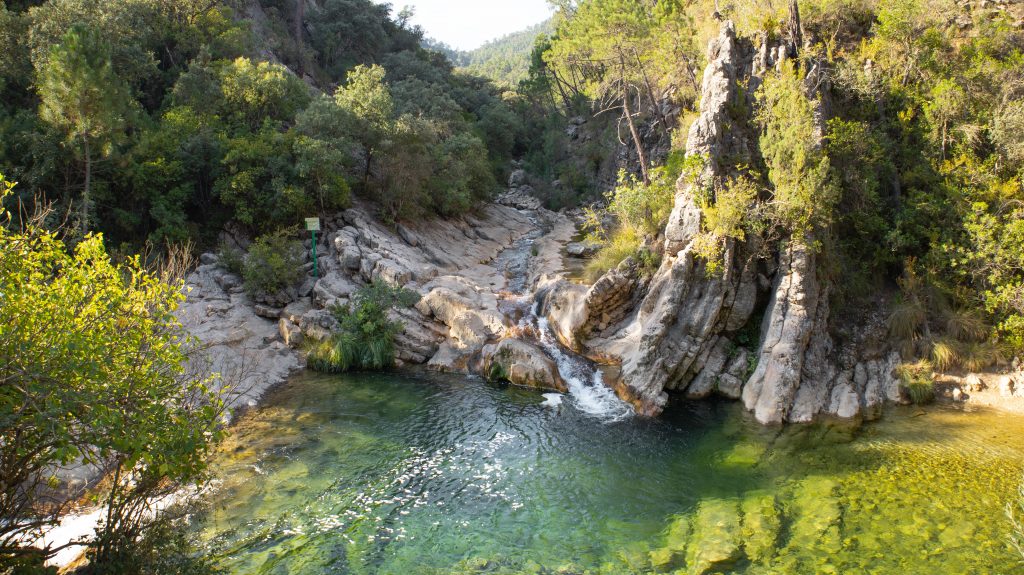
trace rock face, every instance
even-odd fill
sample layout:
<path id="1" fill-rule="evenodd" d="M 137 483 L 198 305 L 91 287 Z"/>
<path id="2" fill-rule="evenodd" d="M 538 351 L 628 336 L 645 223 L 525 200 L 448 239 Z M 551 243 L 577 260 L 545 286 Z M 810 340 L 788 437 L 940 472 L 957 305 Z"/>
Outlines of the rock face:
<path id="1" fill-rule="evenodd" d="M 820 278 L 816 253 L 799 240 L 785 237 L 777 254 L 752 233 L 744 241 L 726 240 L 721 273 L 709 273 L 704 260 L 696 255 L 695 240 L 702 229 L 702 212 L 697 197 L 739 175 L 733 165 L 758 163 L 757 140 L 749 114 L 760 78 L 796 49 L 764 42 L 757 50 L 749 41 L 737 39 L 732 22 L 725 22 L 718 37 L 710 43 L 699 114 L 688 133 L 687 156 L 705 159 L 701 173 L 678 181 L 675 205 L 666 227 L 661 267 L 647 283 L 627 264 L 609 272 L 589 288 L 550 278 L 538 293 L 538 303 L 562 342 L 593 359 L 622 364 L 619 394 L 643 413 L 656 414 L 663 409 L 672 390 L 696 399 L 714 394 L 741 399 L 761 423 L 809 421 L 822 414 L 846 418 L 877 417 L 884 401 L 899 401 L 899 385 L 893 371 L 899 359 L 883 350 L 837 349 L 829 333 L 829 288 Z M 807 83 L 810 98 L 819 100 L 816 116 L 819 136 L 824 132 L 827 107 L 816 67 L 810 66 Z"/>

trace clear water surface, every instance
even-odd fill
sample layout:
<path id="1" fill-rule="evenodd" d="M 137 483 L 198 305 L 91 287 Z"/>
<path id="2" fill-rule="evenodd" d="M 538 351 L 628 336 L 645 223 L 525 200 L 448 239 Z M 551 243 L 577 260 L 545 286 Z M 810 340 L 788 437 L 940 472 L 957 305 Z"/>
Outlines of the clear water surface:
<path id="1" fill-rule="evenodd" d="M 994 412 L 967 413 L 953 408 L 892 408 L 884 420 L 856 430 L 836 424 L 764 429 L 733 403 L 708 402 L 675 404 L 662 419 L 607 416 L 579 409 L 577 397 L 559 398 L 470 378 L 387 374 L 331 376 L 306 374 L 272 393 L 265 406 L 243 417 L 213 464 L 217 479 L 208 510 L 193 519 L 195 536 L 231 574 L 587 574 L 674 573 L 943 575 L 1024 573 L 1007 543 L 1009 526 L 1002 509 L 1020 481 L 1024 457 L 1024 420 Z"/>

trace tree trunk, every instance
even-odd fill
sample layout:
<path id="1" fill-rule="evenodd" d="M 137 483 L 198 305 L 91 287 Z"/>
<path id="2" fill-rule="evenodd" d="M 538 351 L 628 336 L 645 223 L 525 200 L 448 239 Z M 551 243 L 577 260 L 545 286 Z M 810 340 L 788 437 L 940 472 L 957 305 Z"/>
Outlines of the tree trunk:
<path id="1" fill-rule="evenodd" d="M 297 67 L 297 72 L 300 77 L 304 74 L 304 51 L 303 28 L 305 5 L 305 0 L 296 0 L 295 17 L 295 38 L 297 49 L 297 56 L 298 60 Z"/>
<path id="2" fill-rule="evenodd" d="M 803 43 L 798 0 L 791 0 L 790 3 L 789 37 L 792 50 L 792 56 L 795 57 L 798 55 Z"/>
<path id="3" fill-rule="evenodd" d="M 634 121 L 632 112 L 630 108 L 629 101 L 630 96 L 628 83 L 623 80 L 623 110 L 637 151 L 638 157 L 641 167 L 641 171 L 644 184 L 650 184 L 646 155 Z"/>
<path id="4" fill-rule="evenodd" d="M 88 231 L 88 227 L 91 197 L 90 198 L 91 186 L 91 152 L 88 137 L 83 136 L 83 148 L 85 159 L 85 181 L 82 199 L 81 218 L 80 224 L 83 237 Z"/>
<path id="5" fill-rule="evenodd" d="M 662 125 L 662 130 L 666 133 L 670 130 L 667 119 L 662 112 L 661 107 L 656 97 L 651 83 L 637 51 L 634 48 L 634 56 L 638 66 L 641 71 L 649 97 L 651 101 L 651 106 L 655 111 Z"/>

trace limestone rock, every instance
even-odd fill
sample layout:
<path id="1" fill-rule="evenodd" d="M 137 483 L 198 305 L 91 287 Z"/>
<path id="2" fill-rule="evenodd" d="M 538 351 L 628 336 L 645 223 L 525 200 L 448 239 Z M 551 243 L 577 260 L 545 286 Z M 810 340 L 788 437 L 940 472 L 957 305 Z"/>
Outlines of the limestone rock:
<path id="1" fill-rule="evenodd" d="M 566 392 L 567 388 L 560 376 L 556 364 L 539 348 L 521 340 L 509 338 L 503 340 L 497 344 L 485 347 L 483 351 L 483 372 L 489 376 L 505 379 L 514 384 L 534 388 Z"/>
<path id="2" fill-rule="evenodd" d="M 589 257 L 597 253 L 601 249 L 601 245 L 596 243 L 583 241 L 585 242 L 577 242 L 569 243 L 566 247 L 566 251 L 569 256 L 580 258 L 584 258 Z"/>
<path id="3" fill-rule="evenodd" d="M 327 307 L 341 298 L 348 299 L 358 290 L 358 286 L 344 275 L 336 273 L 331 273 L 320 279 L 315 285 L 313 289 L 313 297 L 316 304 L 321 307 Z"/>
<path id="4" fill-rule="evenodd" d="M 759 353 L 759 363 L 754 373 L 745 385 L 742 397 L 746 407 L 754 412 L 756 418 L 763 423 L 781 423 L 787 419 L 803 377 L 805 355 L 812 337 L 829 337 L 814 328 L 823 326 L 820 318 L 827 317 L 827 295 L 823 293 L 817 277 L 815 256 L 809 249 L 799 245 L 792 245 L 786 252 L 765 317 L 765 329 Z"/>
<path id="5" fill-rule="evenodd" d="M 294 348 L 300 346 L 304 341 L 302 330 L 295 323 L 288 319 L 282 317 L 279 321 L 279 332 L 286 345 Z"/>

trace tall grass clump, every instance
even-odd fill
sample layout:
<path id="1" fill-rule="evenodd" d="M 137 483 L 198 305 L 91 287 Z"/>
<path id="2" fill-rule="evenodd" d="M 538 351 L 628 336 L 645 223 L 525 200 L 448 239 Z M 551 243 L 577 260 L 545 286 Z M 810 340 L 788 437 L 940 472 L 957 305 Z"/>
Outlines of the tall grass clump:
<path id="1" fill-rule="evenodd" d="M 403 329 L 403 323 L 390 319 L 389 314 L 394 309 L 412 307 L 419 299 L 419 295 L 413 291 L 393 287 L 381 281 L 377 281 L 360 289 L 348 305 L 336 305 L 331 310 L 339 324 L 339 329 L 331 337 L 316 344 L 310 349 L 307 360 L 308 368 L 327 373 L 340 373 L 355 370 L 381 370 L 393 367 L 395 356 L 394 339 Z"/>
<path id="2" fill-rule="evenodd" d="M 910 399 L 914 404 L 921 405 L 932 402 L 935 398 L 933 366 L 929 360 L 920 360 L 913 363 L 904 363 L 897 367 L 897 374 Z"/>

